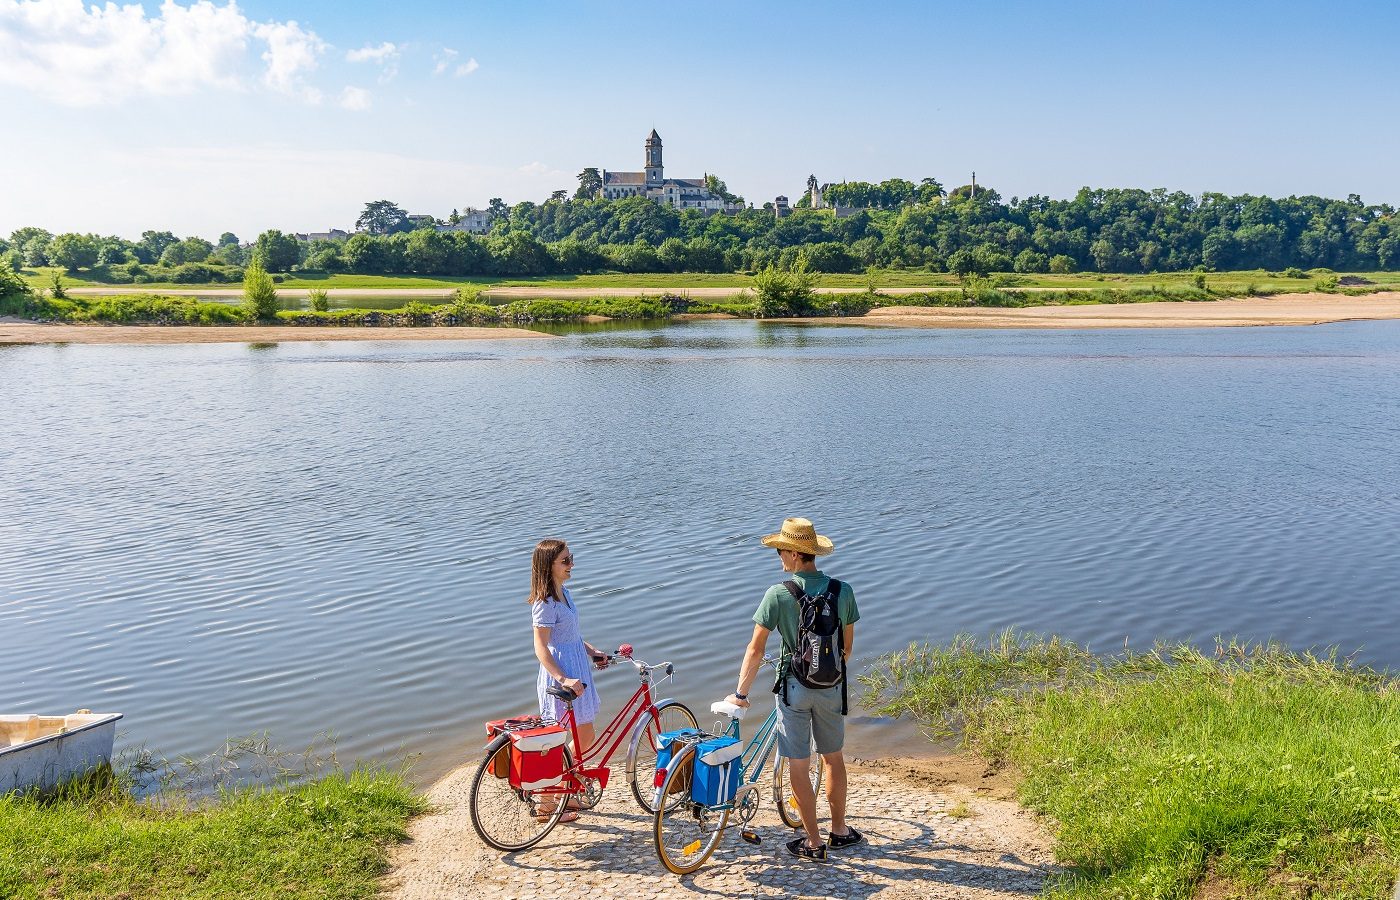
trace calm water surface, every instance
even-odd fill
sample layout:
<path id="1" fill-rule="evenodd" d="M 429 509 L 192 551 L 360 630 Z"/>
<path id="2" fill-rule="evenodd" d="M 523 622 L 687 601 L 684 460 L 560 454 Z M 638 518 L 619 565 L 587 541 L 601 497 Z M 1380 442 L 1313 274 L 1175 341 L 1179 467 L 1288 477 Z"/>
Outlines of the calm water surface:
<path id="1" fill-rule="evenodd" d="M 573 582 L 588 639 L 679 663 L 675 695 L 700 708 L 730 689 L 757 599 L 780 575 L 775 555 L 756 544 L 788 514 L 809 515 L 839 546 L 827 570 L 854 583 L 863 613 L 856 650 L 862 661 L 908 643 L 1013 626 L 1063 633 L 1106 651 L 1159 638 L 1209 643 L 1219 634 L 1361 649 L 1365 662 L 1400 667 L 1400 500 L 1400 322 L 1370 322 L 1303 328 L 1065 331 L 910 331 L 719 322 L 581 333 L 532 342 L 0 348 L 0 710 L 62 712 L 79 707 L 126 712 L 121 743 L 198 756 L 230 737 L 264 731 L 289 748 L 334 731 L 342 760 L 421 754 L 418 776 L 430 779 L 475 752 L 485 719 L 531 708 L 535 668 L 525 596 L 531 547 L 542 536 L 566 537 L 579 560 Z M 607 714 L 631 691 L 634 676 L 622 670 L 600 676 Z"/>

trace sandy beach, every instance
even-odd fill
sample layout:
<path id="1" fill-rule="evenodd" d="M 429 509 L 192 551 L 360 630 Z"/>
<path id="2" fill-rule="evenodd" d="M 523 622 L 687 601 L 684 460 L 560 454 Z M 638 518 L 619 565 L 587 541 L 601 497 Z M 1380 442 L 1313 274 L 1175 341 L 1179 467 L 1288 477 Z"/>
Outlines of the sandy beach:
<path id="1" fill-rule="evenodd" d="M 1355 320 L 1400 318 L 1400 292 L 1391 291 L 1359 296 L 1305 293 L 1199 302 L 1162 302 L 1009 308 L 889 307 L 872 310 L 864 317 L 816 318 L 811 322 L 882 327 L 937 328 L 1181 328 L 1272 325 L 1309 325 Z"/>
<path id="2" fill-rule="evenodd" d="M 128 344 L 263 343 L 345 341 L 462 341 L 531 339 L 552 340 L 553 336 L 525 329 L 508 327 L 311 327 L 285 326 L 206 326 L 84 325 L 38 323 L 10 318 L 0 318 L 0 344 Z"/>

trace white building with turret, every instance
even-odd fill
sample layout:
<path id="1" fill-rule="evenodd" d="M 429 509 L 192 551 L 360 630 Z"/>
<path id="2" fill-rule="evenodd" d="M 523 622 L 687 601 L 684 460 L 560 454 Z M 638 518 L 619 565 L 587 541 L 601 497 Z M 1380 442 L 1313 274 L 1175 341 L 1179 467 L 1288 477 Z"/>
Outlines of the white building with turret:
<path id="1" fill-rule="evenodd" d="M 602 170 L 599 197 L 603 199 L 617 199 L 632 196 L 641 196 L 682 210 L 689 209 L 720 211 L 726 208 L 724 199 L 710 191 L 706 185 L 706 178 L 694 179 L 665 178 L 663 173 L 662 140 L 654 128 L 645 142 L 645 169 L 639 172 L 622 172 Z"/>

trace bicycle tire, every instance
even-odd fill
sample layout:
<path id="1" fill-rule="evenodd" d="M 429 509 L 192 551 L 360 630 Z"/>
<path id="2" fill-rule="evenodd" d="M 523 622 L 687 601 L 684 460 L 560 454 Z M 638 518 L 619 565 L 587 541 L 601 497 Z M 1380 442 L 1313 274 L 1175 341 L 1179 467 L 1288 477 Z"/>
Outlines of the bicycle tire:
<path id="1" fill-rule="evenodd" d="M 655 706 L 656 716 L 649 714 L 643 717 L 633 729 L 633 738 L 630 742 L 626 764 L 630 788 L 637 803 L 648 814 L 655 814 L 653 803 L 656 792 L 654 781 L 655 773 L 656 751 L 654 744 L 655 736 L 662 732 L 686 728 L 698 729 L 698 720 L 688 707 L 677 701 L 669 700 Z M 643 750 L 643 742 L 649 742 L 647 748 Z"/>
<path id="2" fill-rule="evenodd" d="M 473 828 L 482 841 L 497 850 L 511 852 L 527 849 L 537 844 L 556 826 L 566 810 L 571 795 L 561 793 L 543 794 L 511 788 L 507 779 L 498 777 L 491 772 L 497 753 L 509 753 L 509 735 L 502 734 L 488 744 L 482 761 L 473 775 L 469 793 L 469 811 Z M 557 804 L 544 822 L 539 821 L 538 806 L 551 800 Z M 565 772 L 572 768 L 572 758 L 567 746 L 563 748 Z"/>
<path id="3" fill-rule="evenodd" d="M 730 811 L 727 807 L 717 811 L 691 801 L 689 780 L 693 771 L 695 747 L 689 744 L 679 752 L 662 786 L 663 796 L 670 796 L 673 781 L 679 778 L 688 779 L 680 792 L 683 801 L 663 806 L 654 813 L 653 837 L 658 855 L 663 865 L 671 872 L 681 875 L 696 871 L 711 855 L 722 837 L 729 820 Z M 710 824 L 706 821 L 712 816 L 718 816 L 717 822 Z"/>
<path id="4" fill-rule="evenodd" d="M 773 785 L 773 798 L 781 820 L 788 828 L 799 829 L 803 827 L 796 801 L 791 793 L 790 782 L 789 759 L 778 754 L 775 758 Z M 820 797 L 824 778 L 825 765 L 820 756 L 814 753 L 810 758 L 809 776 L 815 796 Z"/>

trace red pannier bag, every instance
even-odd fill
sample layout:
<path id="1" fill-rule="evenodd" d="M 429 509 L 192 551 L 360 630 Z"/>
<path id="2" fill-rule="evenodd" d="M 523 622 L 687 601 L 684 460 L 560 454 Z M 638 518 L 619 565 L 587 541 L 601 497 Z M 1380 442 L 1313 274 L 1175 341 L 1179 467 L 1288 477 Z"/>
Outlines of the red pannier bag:
<path id="1" fill-rule="evenodd" d="M 488 734 L 488 740 L 493 739 L 500 734 L 509 731 L 538 727 L 544 722 L 539 715 L 515 717 L 487 722 L 485 727 Z M 492 758 L 492 775 L 501 779 L 505 779 L 509 776 L 511 751 L 509 747 L 504 747 Z"/>
<path id="2" fill-rule="evenodd" d="M 512 787 L 523 790 L 536 791 L 556 786 L 564 780 L 564 746 L 569 738 L 568 731 L 560 725 L 551 724 L 538 727 L 510 731 L 511 747 L 509 770 L 509 781 Z"/>

